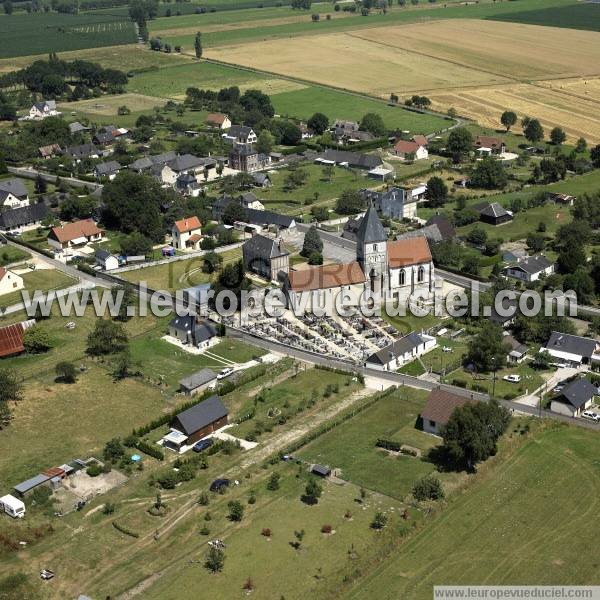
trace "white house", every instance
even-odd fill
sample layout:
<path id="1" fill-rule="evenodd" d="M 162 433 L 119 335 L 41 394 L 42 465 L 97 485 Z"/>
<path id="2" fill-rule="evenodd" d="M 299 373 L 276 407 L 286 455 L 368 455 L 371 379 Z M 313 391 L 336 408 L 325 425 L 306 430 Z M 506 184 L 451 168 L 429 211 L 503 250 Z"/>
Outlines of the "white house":
<path id="1" fill-rule="evenodd" d="M 594 339 L 553 331 L 545 347 L 540 349 L 540 352 L 547 351 L 551 356 L 559 361 L 574 365 L 585 364 L 589 364 L 600 361 L 600 344 Z"/>
<path id="2" fill-rule="evenodd" d="M 395 155 L 405 159 L 412 157 L 413 160 L 420 160 L 428 158 L 428 150 L 426 146 L 414 141 L 398 140 L 394 146 L 393 150 Z"/>
<path id="3" fill-rule="evenodd" d="M 74 247 L 82 247 L 91 242 L 97 242 L 104 238 L 104 231 L 99 228 L 93 220 L 90 218 L 64 224 L 52 228 L 48 236 L 48 244 L 55 249 L 60 251 Z"/>
<path id="4" fill-rule="evenodd" d="M 176 316 L 169 324 L 169 336 L 176 339 L 182 344 L 189 345 L 202 349 L 206 349 L 214 345 L 219 342 L 215 327 L 207 320 L 201 319 L 194 315 L 186 315 L 184 316 Z"/>
<path id="5" fill-rule="evenodd" d="M 177 221 L 173 224 L 172 233 L 173 246 L 177 249 L 182 250 L 195 250 L 199 249 L 202 237 L 201 234 L 201 224 L 197 216 L 192 216 Z"/>
<path id="6" fill-rule="evenodd" d="M 22 501 L 12 495 L 8 494 L 0 498 L 0 511 L 3 511 L 10 516 L 14 518 L 23 518 L 26 512 L 25 505 Z"/>
<path id="7" fill-rule="evenodd" d="M 435 347 L 436 343 L 436 338 L 422 333 L 411 332 L 387 346 L 381 349 L 367 358 L 365 366 L 384 371 L 395 371 L 404 364 L 422 355 Z"/>
<path id="8" fill-rule="evenodd" d="M 30 109 L 29 114 L 29 119 L 38 120 L 46 118 L 52 116 L 59 116 L 61 113 L 57 109 L 55 100 L 48 100 L 46 101 L 38 102 L 33 105 Z"/>
<path id="9" fill-rule="evenodd" d="M 95 255 L 96 264 L 100 266 L 103 270 L 108 271 L 116 269 L 119 267 L 119 262 L 118 257 L 112 254 L 106 250 L 98 250 Z"/>
<path id="10" fill-rule="evenodd" d="M 244 208 L 248 209 L 259 210 L 264 210 L 264 206 L 257 196 L 251 192 L 247 192 L 241 194 L 239 198 L 240 202 Z"/>
<path id="11" fill-rule="evenodd" d="M 14 178 L 4 180 L 0 180 L 0 206 L 13 209 L 28 206 L 30 202 L 29 203 L 28 191 L 21 179 Z"/>
<path id="12" fill-rule="evenodd" d="M 527 282 L 534 282 L 539 280 L 543 276 L 548 276 L 554 272 L 554 264 L 542 255 L 526 257 L 519 260 L 515 263 L 509 265 L 501 271 L 505 277 Z"/>
<path id="13" fill-rule="evenodd" d="M 594 396 L 597 394 L 597 388 L 585 378 L 580 378 L 572 381 L 565 386 L 561 393 L 552 399 L 551 404 L 551 411 L 571 417 L 579 417 L 583 411 L 589 409 L 592 405 Z"/>
<path id="14" fill-rule="evenodd" d="M 205 123 L 210 127 L 218 128 L 224 130 L 231 129 L 232 123 L 228 115 L 220 113 L 209 113 L 206 118 Z"/>
<path id="15" fill-rule="evenodd" d="M 19 275 L 0 266 L 0 296 L 23 289 L 24 287 L 24 283 L 23 278 Z"/>
<path id="16" fill-rule="evenodd" d="M 442 427 L 447 424 L 454 410 L 467 404 L 472 401 L 467 397 L 461 396 L 438 388 L 431 391 L 428 397 L 427 402 L 421 414 L 423 431 L 436 435 L 439 435 Z"/>

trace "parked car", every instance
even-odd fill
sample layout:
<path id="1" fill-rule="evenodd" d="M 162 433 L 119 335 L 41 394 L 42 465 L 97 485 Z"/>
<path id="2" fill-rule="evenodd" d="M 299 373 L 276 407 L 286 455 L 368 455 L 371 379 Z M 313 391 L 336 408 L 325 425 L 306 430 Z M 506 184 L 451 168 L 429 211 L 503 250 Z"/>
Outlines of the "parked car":
<path id="1" fill-rule="evenodd" d="M 215 480 L 211 483 L 209 490 L 213 492 L 218 492 L 222 489 L 229 487 L 230 483 L 230 479 L 220 478 Z"/>
<path id="2" fill-rule="evenodd" d="M 233 369 L 229 367 L 227 367 L 220 371 L 218 375 L 217 376 L 217 380 L 219 380 L 223 379 L 227 377 L 233 373 Z"/>
<path id="3" fill-rule="evenodd" d="M 596 422 L 600 421 L 600 415 L 592 411 L 591 411 L 585 410 L 587 411 L 583 411 L 582 416 L 587 419 L 592 420 Z"/>
<path id="4" fill-rule="evenodd" d="M 506 375 L 503 377 L 503 381 L 504 380 L 511 383 L 519 383 L 521 380 L 521 376 L 516 374 L 509 374 L 511 375 Z"/>
<path id="5" fill-rule="evenodd" d="M 554 394 L 555 393 L 559 393 L 564 389 L 564 385 L 560 384 L 553 389 Z"/>
<path id="6" fill-rule="evenodd" d="M 212 438 L 209 438 L 198 441 L 192 448 L 193 451 L 198 453 L 203 451 L 207 449 L 214 444 L 214 440 Z"/>

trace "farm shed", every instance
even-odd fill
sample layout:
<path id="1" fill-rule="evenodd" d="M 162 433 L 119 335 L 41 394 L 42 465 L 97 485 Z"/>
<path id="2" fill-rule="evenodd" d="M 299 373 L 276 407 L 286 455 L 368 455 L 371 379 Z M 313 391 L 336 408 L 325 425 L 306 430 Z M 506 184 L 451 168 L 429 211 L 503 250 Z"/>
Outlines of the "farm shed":
<path id="1" fill-rule="evenodd" d="M 36 488 L 43 485 L 50 485 L 50 479 L 47 475 L 39 474 L 35 476 L 14 486 L 14 490 L 19 496 L 23 497 L 32 492 Z"/>
<path id="2" fill-rule="evenodd" d="M 318 464 L 314 464 L 311 469 L 311 473 L 315 474 L 321 477 L 328 477 L 331 473 L 331 469 L 327 466 L 320 465 Z"/>

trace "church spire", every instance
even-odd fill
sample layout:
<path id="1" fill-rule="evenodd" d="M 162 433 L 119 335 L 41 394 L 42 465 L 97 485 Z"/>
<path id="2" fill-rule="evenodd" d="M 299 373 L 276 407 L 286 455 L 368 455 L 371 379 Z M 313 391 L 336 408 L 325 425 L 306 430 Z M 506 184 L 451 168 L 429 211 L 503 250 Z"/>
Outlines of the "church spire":
<path id="1" fill-rule="evenodd" d="M 373 205 L 371 203 L 363 217 L 357 232 L 357 244 L 366 244 L 387 241 L 387 236 L 382 224 Z"/>

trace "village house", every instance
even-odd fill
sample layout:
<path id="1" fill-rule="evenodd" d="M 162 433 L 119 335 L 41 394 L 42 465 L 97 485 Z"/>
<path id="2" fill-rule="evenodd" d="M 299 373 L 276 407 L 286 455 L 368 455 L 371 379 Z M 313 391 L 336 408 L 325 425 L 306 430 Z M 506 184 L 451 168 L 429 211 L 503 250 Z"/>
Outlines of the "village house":
<path id="1" fill-rule="evenodd" d="M 511 335 L 507 335 L 503 337 L 503 342 L 507 345 L 508 351 L 506 359 L 508 364 L 517 364 L 523 362 L 527 356 L 528 351 L 528 347 L 526 345 L 521 343 L 512 336 Z"/>
<path id="2" fill-rule="evenodd" d="M 164 446 L 179 452 L 183 446 L 190 446 L 203 438 L 208 436 L 228 424 L 228 412 L 218 395 L 213 395 L 192 407 L 180 413 L 173 418 L 170 425 L 171 431 L 163 439 Z"/>
<path id="3" fill-rule="evenodd" d="M 551 399 L 550 411 L 571 417 L 579 417 L 583 411 L 590 408 L 597 393 L 597 388 L 585 378 L 578 378 L 567 384 L 558 395 Z"/>
<path id="4" fill-rule="evenodd" d="M 428 158 L 428 152 L 427 147 L 420 144 L 414 141 L 398 140 L 393 147 L 393 153 L 397 156 L 405 160 L 420 160 Z"/>
<path id="5" fill-rule="evenodd" d="M 24 288 L 24 283 L 23 278 L 19 275 L 3 267 L 0 267 L 0 296 L 20 290 Z"/>
<path id="6" fill-rule="evenodd" d="M 328 149 L 316 157 L 315 163 L 325 165 L 336 165 L 344 167 L 350 167 L 371 170 L 382 165 L 382 161 L 380 157 L 376 155 L 340 150 Z"/>
<path id="7" fill-rule="evenodd" d="M 497 137 L 478 135 L 474 141 L 474 146 L 475 150 L 484 155 L 498 154 L 502 154 L 506 152 L 506 146 L 503 140 Z"/>
<path id="8" fill-rule="evenodd" d="M 264 206 L 255 194 L 251 192 L 246 192 L 239 195 L 239 200 L 242 206 L 247 209 L 260 210 L 264 210 Z"/>
<path id="9" fill-rule="evenodd" d="M 46 100 L 34 103 L 30 109 L 28 118 L 32 120 L 39 120 L 44 119 L 48 117 L 55 116 L 59 116 L 61 113 L 57 110 L 56 101 L 54 100 Z"/>
<path id="10" fill-rule="evenodd" d="M 125 128 L 118 128 L 112 125 L 101 127 L 93 137 L 93 142 L 100 146 L 108 146 L 114 143 L 118 138 L 126 138 L 129 134 L 129 130 Z"/>
<path id="11" fill-rule="evenodd" d="M 105 178 L 111 181 L 115 178 L 118 173 L 122 168 L 119 162 L 113 160 L 97 164 L 94 169 L 94 174 L 98 179 Z"/>
<path id="12" fill-rule="evenodd" d="M 173 318 L 169 324 L 169 336 L 176 339 L 181 343 L 201 349 L 206 349 L 219 342 L 215 328 L 209 320 L 201 319 L 194 315 L 184 315 Z"/>
<path id="13" fill-rule="evenodd" d="M 74 121 L 76 122 L 69 123 L 69 130 L 71 135 L 74 135 L 80 133 L 84 133 L 89 131 L 92 129 L 89 127 L 84 125 L 78 121 Z"/>
<path id="14" fill-rule="evenodd" d="M 98 159 L 102 153 L 92 142 L 80 145 L 66 147 L 64 151 L 64 155 L 79 163 L 83 160 L 88 159 Z"/>
<path id="15" fill-rule="evenodd" d="M 446 217 L 435 215 L 428 220 L 424 226 L 401 234 L 396 237 L 397 240 L 404 240 L 413 238 L 424 237 L 431 243 L 436 243 L 444 241 L 450 241 L 456 237 L 456 232 L 453 226 Z"/>
<path id="16" fill-rule="evenodd" d="M 132 162 L 128 167 L 131 170 L 137 173 L 142 173 L 147 171 L 158 165 L 164 165 L 170 161 L 174 160 L 177 156 L 176 151 L 168 151 L 161 154 L 141 157 Z"/>
<path id="17" fill-rule="evenodd" d="M 252 176 L 255 187 L 259 187 L 264 189 L 272 187 L 272 183 L 270 178 L 267 173 L 253 173 Z"/>
<path id="18" fill-rule="evenodd" d="M 266 168 L 270 163 L 270 157 L 257 151 L 252 145 L 246 144 L 236 144 L 233 148 L 229 156 L 229 167 L 234 170 L 251 173 L 258 170 Z"/>
<path id="19" fill-rule="evenodd" d="M 258 138 L 256 134 L 251 127 L 240 125 L 231 125 L 228 131 L 222 135 L 223 139 L 235 145 L 251 145 L 257 142 Z"/>
<path id="20" fill-rule="evenodd" d="M 397 220 L 404 219 L 411 219 L 416 216 L 417 208 L 417 203 L 412 196 L 411 190 L 397 187 L 392 187 L 384 191 L 378 191 L 367 189 L 362 189 L 358 191 L 367 202 L 372 202 L 377 210 L 382 216 Z"/>
<path id="21" fill-rule="evenodd" d="M 203 188 L 194 175 L 190 173 L 182 173 L 176 178 L 175 187 L 176 191 L 185 196 L 198 197 Z"/>
<path id="22" fill-rule="evenodd" d="M 247 271 L 254 273 L 270 281 L 277 281 L 279 272 L 287 274 L 289 271 L 289 253 L 286 249 L 281 238 L 274 239 L 258 234 L 253 236 L 243 244 L 242 249 L 244 266 Z"/>
<path id="23" fill-rule="evenodd" d="M 0 207 L 9 208 L 13 209 L 28 206 L 29 204 L 29 200 L 28 191 L 22 180 L 17 178 L 12 178 L 10 179 L 0 180 Z"/>
<path id="24" fill-rule="evenodd" d="M 199 250 L 201 239 L 201 224 L 197 216 L 192 216 L 174 222 L 171 233 L 173 242 L 173 247 L 180 250 Z"/>
<path id="25" fill-rule="evenodd" d="M 594 339 L 553 331 L 549 339 L 544 348 L 540 349 L 540 352 L 546 351 L 555 359 L 561 363 L 565 363 L 571 365 L 589 365 L 600 361 L 600 344 Z"/>
<path id="26" fill-rule="evenodd" d="M 90 218 L 64 224 L 52 228 L 48 236 L 48 242 L 50 246 L 56 250 L 60 251 L 71 248 L 84 246 L 91 242 L 98 242 L 104 238 L 104 231 L 100 229 L 92 219 Z"/>
<path id="27" fill-rule="evenodd" d="M 204 368 L 197 372 L 196 372 L 189 376 L 184 378 L 179 381 L 179 387 L 180 391 L 189 396 L 194 396 L 208 389 L 213 389 L 217 383 L 217 375 L 211 368 Z"/>
<path id="28" fill-rule="evenodd" d="M 110 271 L 119 268 L 120 264 L 117 256 L 104 249 L 100 249 L 95 254 L 95 260 L 96 264 L 106 271 Z"/>
<path id="29" fill-rule="evenodd" d="M 548 199 L 554 203 L 563 205 L 568 206 L 573 206 L 576 199 L 576 197 L 571 195 L 558 193 L 548 193 Z"/>
<path id="30" fill-rule="evenodd" d="M 466 397 L 460 396 L 451 392 L 436 388 L 430 392 L 425 406 L 421 413 L 423 431 L 436 435 L 440 435 L 442 427 L 447 424 L 454 410 L 467 404 L 473 401 Z"/>
<path id="31" fill-rule="evenodd" d="M 62 150 L 59 144 L 54 143 L 49 145 L 43 146 L 38 148 L 39 153 L 41 158 L 45 159 L 49 159 L 53 157 L 61 154 Z"/>
<path id="32" fill-rule="evenodd" d="M 206 118 L 205 122 L 207 126 L 224 130 L 231 129 L 232 123 L 228 115 L 221 113 L 209 113 Z"/>
<path id="33" fill-rule="evenodd" d="M 537 281 L 542 277 L 548 276 L 553 273 L 555 268 L 554 264 L 543 255 L 529 256 L 509 265 L 502 270 L 502 274 L 506 277 L 528 282 L 528 283 Z"/>
<path id="34" fill-rule="evenodd" d="M 436 343 L 436 338 L 423 333 L 411 332 L 376 352 L 367 358 L 365 365 L 366 367 L 386 371 L 395 371 L 403 365 L 424 354 L 435 347 Z"/>
<path id="35" fill-rule="evenodd" d="M 12 233 L 25 231 L 33 229 L 39 226 L 42 222 L 50 213 L 49 209 L 45 203 L 41 202 L 0 212 L 0 230 L 6 232 Z"/>
<path id="36" fill-rule="evenodd" d="M 513 214 L 498 203 L 490 203 L 484 202 L 472 207 L 479 213 L 479 221 L 496 226 L 501 225 L 512 220 L 513 218 Z"/>

